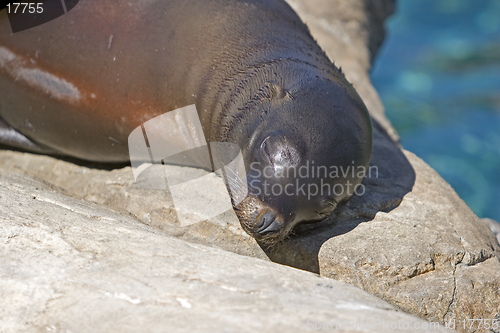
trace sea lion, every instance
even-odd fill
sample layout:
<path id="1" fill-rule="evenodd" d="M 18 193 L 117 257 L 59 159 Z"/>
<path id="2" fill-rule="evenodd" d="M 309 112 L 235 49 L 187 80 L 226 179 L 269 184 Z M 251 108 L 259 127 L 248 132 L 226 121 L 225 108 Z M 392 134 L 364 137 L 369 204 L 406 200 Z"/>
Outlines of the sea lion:
<path id="1" fill-rule="evenodd" d="M 119 162 L 128 160 L 127 136 L 136 128 L 148 120 L 170 111 L 192 104 L 196 105 L 206 139 L 211 142 L 231 142 L 240 146 L 247 171 L 248 197 L 234 207 L 244 230 L 261 242 L 272 243 L 283 239 L 300 222 L 321 220 L 328 216 L 340 202 L 347 200 L 361 182 L 371 159 L 372 137 L 371 120 L 364 104 L 352 86 L 311 37 L 307 27 L 283 0 L 185 0 L 154 1 L 81 0 L 72 11 L 59 18 L 34 28 L 12 35 L 5 10 L 0 13 L 0 117 L 4 122 L 0 129 L 0 141 L 30 150 L 66 155 L 90 161 Z"/>

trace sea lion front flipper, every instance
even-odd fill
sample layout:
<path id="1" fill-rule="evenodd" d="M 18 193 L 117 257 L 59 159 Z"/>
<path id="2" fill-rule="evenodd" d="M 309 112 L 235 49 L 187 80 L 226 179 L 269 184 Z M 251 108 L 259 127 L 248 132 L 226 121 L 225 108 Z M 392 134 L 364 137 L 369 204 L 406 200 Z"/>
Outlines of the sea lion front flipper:
<path id="1" fill-rule="evenodd" d="M 47 147 L 41 145 L 34 142 L 16 130 L 7 123 L 0 117 L 0 145 L 3 145 L 17 148 L 33 152 L 45 154 L 56 154 L 57 151 Z"/>

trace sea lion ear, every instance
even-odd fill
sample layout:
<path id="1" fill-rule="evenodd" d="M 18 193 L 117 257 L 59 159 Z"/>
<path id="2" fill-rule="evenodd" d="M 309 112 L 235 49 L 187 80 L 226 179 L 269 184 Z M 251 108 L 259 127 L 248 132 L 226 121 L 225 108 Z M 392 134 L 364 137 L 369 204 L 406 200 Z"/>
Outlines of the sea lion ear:
<path id="1" fill-rule="evenodd" d="M 297 149 L 287 140 L 285 136 L 277 134 L 279 135 L 270 135 L 264 139 L 260 146 L 260 154 L 263 159 L 268 163 L 273 166 L 292 167 L 297 165 L 300 161 L 300 155 Z"/>
<path id="2" fill-rule="evenodd" d="M 270 164 L 273 164 L 270 150 L 269 143 L 270 135 L 263 140 L 263 141 L 260 146 L 260 154 L 264 161 Z"/>

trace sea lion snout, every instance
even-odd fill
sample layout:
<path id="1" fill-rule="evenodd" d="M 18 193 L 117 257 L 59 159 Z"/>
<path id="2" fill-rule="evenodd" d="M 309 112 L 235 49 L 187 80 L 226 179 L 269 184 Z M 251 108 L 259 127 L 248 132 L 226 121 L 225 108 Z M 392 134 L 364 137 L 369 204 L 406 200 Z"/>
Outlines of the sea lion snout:
<path id="1" fill-rule="evenodd" d="M 284 239 L 291 229 L 289 221 L 285 220 L 283 215 L 274 211 L 268 204 L 253 196 L 248 196 L 246 199 L 234 207 L 237 215 L 244 230 L 255 239 L 266 244 L 271 244 Z"/>
<path id="2" fill-rule="evenodd" d="M 235 211 L 244 230 L 254 238 L 260 242 L 266 244 L 272 244 L 284 240 L 298 223 L 305 221 L 323 220 L 335 209 L 336 205 L 325 200 L 321 202 L 315 198 L 307 202 L 298 197 L 280 196 L 273 196 L 260 199 L 251 195 L 235 207 Z"/>
<path id="3" fill-rule="evenodd" d="M 337 203 L 326 195 L 315 193 L 309 193 L 307 189 L 312 180 L 292 176 L 299 165 L 287 165 L 290 161 L 287 155 L 286 163 L 270 164 L 264 164 L 264 169 L 255 169 L 248 175 L 249 191 L 248 196 L 241 202 L 235 206 L 236 213 L 244 230 L 258 241 L 265 244 L 272 244 L 284 240 L 298 223 L 305 221 L 315 221 L 325 219 L 335 208 Z M 273 171 L 265 168 L 270 166 L 274 166 Z M 284 157 L 280 153 L 278 156 Z"/>

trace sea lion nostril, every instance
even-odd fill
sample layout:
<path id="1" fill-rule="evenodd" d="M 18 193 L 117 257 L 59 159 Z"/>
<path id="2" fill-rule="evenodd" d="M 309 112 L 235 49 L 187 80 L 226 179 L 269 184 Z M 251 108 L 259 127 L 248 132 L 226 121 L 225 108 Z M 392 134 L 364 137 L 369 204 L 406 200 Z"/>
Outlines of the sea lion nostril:
<path id="1" fill-rule="evenodd" d="M 270 223 L 261 227 L 256 233 L 260 235 L 261 236 L 265 236 L 265 235 L 279 232 L 281 229 L 281 225 L 278 220 L 274 219 L 275 220 L 270 220 Z"/>
<path id="2" fill-rule="evenodd" d="M 265 234 L 278 232 L 281 228 L 281 226 L 278 220 L 273 220 L 271 224 L 266 228 L 258 233 L 262 234 L 260 235 L 265 235 Z"/>
<path id="3" fill-rule="evenodd" d="M 280 226 L 278 221 L 276 220 L 275 215 L 271 212 L 267 212 L 261 216 L 260 220 L 256 226 L 255 228 L 257 233 L 261 233 L 260 234 L 279 230 Z"/>

